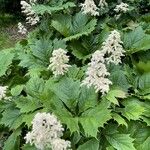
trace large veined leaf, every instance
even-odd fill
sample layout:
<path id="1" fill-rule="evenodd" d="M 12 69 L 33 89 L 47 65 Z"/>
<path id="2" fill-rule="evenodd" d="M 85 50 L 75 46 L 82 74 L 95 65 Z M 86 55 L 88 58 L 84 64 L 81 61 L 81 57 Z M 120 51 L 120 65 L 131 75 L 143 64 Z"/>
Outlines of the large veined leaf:
<path id="1" fill-rule="evenodd" d="M 96 138 L 97 137 L 98 129 L 99 127 L 103 127 L 105 123 L 107 123 L 108 120 L 111 119 L 111 114 L 109 109 L 108 108 L 109 104 L 106 102 L 102 102 L 97 106 L 84 112 L 80 118 L 79 117 L 79 122 L 80 122 L 85 132 L 86 136 L 91 136 Z"/>
<path id="2" fill-rule="evenodd" d="M 141 51 L 149 50 L 150 48 L 150 35 L 144 33 L 146 32 L 143 30 L 141 26 L 138 27 L 135 30 L 125 33 L 123 38 L 123 42 L 126 50 L 128 50 L 129 53 L 133 53 Z"/>
<path id="3" fill-rule="evenodd" d="M 61 109 L 61 111 L 57 111 L 56 114 L 61 121 L 62 123 L 66 124 L 68 129 L 70 129 L 71 133 L 75 132 L 75 131 L 79 132 L 78 117 L 73 117 L 73 115 L 71 113 L 64 109 Z"/>
<path id="4" fill-rule="evenodd" d="M 6 72 L 12 62 L 14 55 L 14 53 L 12 53 L 8 50 L 9 51 L 0 51 L 0 77 L 4 75 L 5 75 Z"/>
<path id="5" fill-rule="evenodd" d="M 113 103 L 117 105 L 119 105 L 117 98 L 125 98 L 126 97 L 126 93 L 124 91 L 117 89 L 113 89 L 111 90 L 110 90 L 106 96 L 106 99 Z"/>
<path id="6" fill-rule="evenodd" d="M 144 94 L 149 94 L 150 92 L 150 73 L 145 73 L 139 77 L 138 80 L 138 87 L 143 93 Z"/>
<path id="7" fill-rule="evenodd" d="M 78 101 L 78 99 L 80 92 L 80 82 L 78 81 L 74 81 L 73 79 L 69 78 L 65 78 L 63 79 L 59 82 L 57 84 L 53 85 L 52 89 L 57 96 L 71 109 L 71 108 L 75 108 Z"/>
<path id="8" fill-rule="evenodd" d="M 59 6 L 53 6 L 55 7 L 40 4 L 38 5 L 33 6 L 33 10 L 37 13 L 35 14 L 39 14 L 43 15 L 45 13 L 49 13 L 49 14 L 60 11 L 66 9 L 73 7 L 75 7 L 75 4 L 72 2 L 68 2 L 64 4 Z"/>
<path id="9" fill-rule="evenodd" d="M 2 114 L 3 116 L 0 123 L 5 125 L 6 126 L 10 127 L 12 129 L 17 129 L 22 123 L 22 117 L 20 111 L 18 109 L 10 108 L 8 109 L 6 109 Z"/>
<path id="10" fill-rule="evenodd" d="M 106 138 L 108 141 L 115 149 L 120 150 L 136 150 L 133 144 L 134 139 L 133 139 L 128 135 L 130 134 L 120 134 L 116 133 L 114 134 L 106 135 Z"/>
<path id="11" fill-rule="evenodd" d="M 21 130 L 19 129 L 15 130 L 9 137 L 6 141 L 5 141 L 3 150 L 19 150 L 20 148 L 19 149 L 20 143 L 19 137 L 21 133 Z"/>
<path id="12" fill-rule="evenodd" d="M 142 107 L 142 103 L 137 100 L 139 99 L 133 98 L 130 98 L 126 99 L 123 103 L 123 104 L 125 107 L 126 108 L 122 108 L 122 114 L 129 120 L 138 120 L 145 110 L 143 106 Z"/>
<path id="13" fill-rule="evenodd" d="M 77 13 L 74 17 L 72 17 L 68 15 L 56 15 L 52 21 L 52 26 L 65 37 L 67 37 L 63 40 L 67 41 L 74 40 L 72 39 L 77 39 L 84 35 L 88 35 L 89 34 L 94 30 L 97 23 L 97 20 L 95 19 L 89 20 L 88 17 L 80 12 L 81 13 Z"/>
<path id="14" fill-rule="evenodd" d="M 93 139 L 90 140 L 86 142 L 80 146 L 79 147 L 77 150 L 99 150 L 99 144 L 98 140 L 97 140 L 93 138 Z"/>
<path id="15" fill-rule="evenodd" d="M 25 113 L 32 112 L 41 107 L 42 106 L 37 99 L 32 99 L 34 98 L 27 96 L 29 97 L 22 97 L 18 98 L 15 102 L 17 106 L 20 110 L 21 113 Z"/>

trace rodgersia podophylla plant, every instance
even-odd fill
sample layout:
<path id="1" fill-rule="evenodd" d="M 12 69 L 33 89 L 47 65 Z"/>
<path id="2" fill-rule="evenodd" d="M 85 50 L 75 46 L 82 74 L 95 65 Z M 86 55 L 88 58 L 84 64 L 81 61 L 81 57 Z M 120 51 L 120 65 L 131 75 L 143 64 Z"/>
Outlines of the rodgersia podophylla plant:
<path id="1" fill-rule="evenodd" d="M 53 114 L 47 113 L 37 113 L 34 118 L 32 122 L 32 131 L 27 133 L 26 137 L 25 138 L 27 143 L 34 144 L 38 149 L 43 150 L 47 148 L 52 148 L 52 150 L 66 150 L 71 146 L 69 141 L 64 141 L 66 140 L 61 139 L 61 137 L 63 134 L 64 129 L 63 128 L 61 124 Z"/>
<path id="2" fill-rule="evenodd" d="M 149 12 L 147 13 L 149 6 L 149 0 L 128 1 L 124 1 L 106 0 L 75 0 L 27 0 L 21 2 L 22 12 L 27 16 L 28 28 L 33 31 L 28 31 L 23 23 L 19 23 L 19 32 L 25 34 L 24 39 L 18 42 L 14 48 L 0 50 L 0 132 L 0 147 L 5 150 L 86 150 L 149 150 L 150 111 L 150 55 Z M 34 25 L 34 27 L 30 28 L 30 25 Z"/>

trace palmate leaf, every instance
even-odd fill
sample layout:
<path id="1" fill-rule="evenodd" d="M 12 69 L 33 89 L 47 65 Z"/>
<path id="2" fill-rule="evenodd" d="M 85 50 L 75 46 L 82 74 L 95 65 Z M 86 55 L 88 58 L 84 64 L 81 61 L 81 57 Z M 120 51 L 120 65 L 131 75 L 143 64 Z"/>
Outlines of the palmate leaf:
<path id="1" fill-rule="evenodd" d="M 21 113 L 25 113 L 32 112 L 41 107 L 42 107 L 42 106 L 38 100 L 39 99 L 32 99 L 34 98 L 27 96 L 29 97 L 22 97 L 18 98 L 15 102 L 17 106 L 17 108 L 19 108 Z"/>
<path id="2" fill-rule="evenodd" d="M 85 132 L 86 137 L 87 136 L 91 136 L 96 138 L 97 136 L 98 129 L 99 127 L 103 127 L 105 123 L 107 123 L 108 120 L 111 119 L 111 114 L 109 108 L 108 110 L 109 105 L 110 104 L 105 101 L 102 102 L 97 106 L 90 109 L 84 112 L 80 118 L 79 117 L 79 122 L 80 122 Z"/>
<path id="3" fill-rule="evenodd" d="M 52 26 L 65 37 L 67 37 L 63 40 L 68 41 L 75 39 L 79 39 L 81 36 L 90 34 L 95 28 L 96 24 L 97 24 L 97 20 L 95 19 L 89 20 L 88 16 L 85 15 L 80 12 L 75 15 L 76 16 L 71 17 L 70 15 L 56 15 L 52 21 Z"/>
<path id="4" fill-rule="evenodd" d="M 59 6 L 53 6 L 55 7 L 40 4 L 38 5 L 33 6 L 33 9 L 36 13 L 37 14 L 43 15 L 45 13 L 49 13 L 49 14 L 53 13 L 66 9 L 71 8 L 77 6 L 72 2 L 68 2 Z"/>
<path id="5" fill-rule="evenodd" d="M 12 53 L 8 50 L 9 51 L 0 51 L 0 77 L 4 75 L 5 75 L 6 72 L 12 62 L 14 55 L 14 53 Z"/>
<path id="6" fill-rule="evenodd" d="M 123 104 L 125 108 L 122 108 L 122 115 L 124 116 L 129 120 L 138 120 L 142 114 L 143 114 L 145 110 L 141 102 L 139 102 L 139 100 L 135 98 L 131 98 L 133 97 L 125 99 L 125 102 L 124 100 Z"/>
<path id="7" fill-rule="evenodd" d="M 22 116 L 19 110 L 20 109 L 11 108 L 9 108 L 5 110 L 2 114 L 3 116 L 0 123 L 3 124 L 8 127 L 12 129 L 17 129 L 22 123 Z"/>
<path id="8" fill-rule="evenodd" d="M 117 89 L 114 89 L 110 90 L 106 96 L 106 99 L 113 103 L 117 105 L 119 105 L 117 98 L 126 98 L 126 93 L 124 91 Z"/>
<path id="9" fill-rule="evenodd" d="M 134 30 L 124 34 L 123 41 L 125 48 L 126 50 L 127 48 L 128 52 L 133 54 L 133 53 L 141 51 L 149 50 L 150 48 L 150 35 L 144 33 L 146 32 L 141 28 L 143 27 L 140 26 L 138 27 Z"/>
<path id="10" fill-rule="evenodd" d="M 120 150 L 136 150 L 133 144 L 134 139 L 133 139 L 128 135 L 130 134 L 120 134 L 116 133 L 114 134 L 106 135 L 106 138 L 108 141 L 115 149 Z"/>
<path id="11" fill-rule="evenodd" d="M 76 105 L 77 105 L 78 99 L 80 92 L 80 82 L 78 81 L 74 81 L 73 79 L 69 78 L 63 78 L 62 80 L 54 85 L 53 85 L 52 89 L 53 91 L 56 95 L 57 96 L 71 109 L 75 109 Z"/>
<path id="12" fill-rule="evenodd" d="M 80 146 L 79 147 L 77 150 L 99 150 L 99 141 L 94 138 L 86 142 Z"/>

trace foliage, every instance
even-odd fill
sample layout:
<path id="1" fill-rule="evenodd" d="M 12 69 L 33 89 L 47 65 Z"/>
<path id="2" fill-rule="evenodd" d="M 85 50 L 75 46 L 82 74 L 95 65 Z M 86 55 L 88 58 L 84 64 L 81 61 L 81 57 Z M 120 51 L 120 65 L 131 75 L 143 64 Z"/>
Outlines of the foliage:
<path id="1" fill-rule="evenodd" d="M 150 70 L 149 66 L 150 62 L 150 16 L 149 12 L 143 12 L 143 8 L 147 9 L 150 3 L 143 4 L 141 0 L 126 0 L 131 7 L 127 13 L 121 15 L 119 19 L 115 18 L 114 8 L 118 3 L 114 0 L 112 1 L 108 0 L 108 6 L 106 10 L 100 10 L 100 16 L 96 17 L 81 13 L 80 1 L 64 0 L 40 1 L 32 7 L 37 14 L 41 15 L 41 21 L 34 30 L 30 32 L 26 38 L 17 43 L 15 47 L 8 50 L 0 51 L 0 84 L 8 86 L 7 95 L 9 99 L 0 101 L 0 109 L 1 113 L 0 118 L 0 129 L 5 127 L 9 135 L 4 144 L 3 150 L 18 150 L 22 148 L 24 150 L 32 150 L 36 149 L 33 145 L 25 144 L 24 136 L 30 129 L 32 120 L 37 112 L 49 112 L 54 113 L 63 124 L 65 130 L 63 138 L 71 141 L 72 150 L 149 150 L 150 136 Z M 97 49 L 101 49 L 102 44 L 113 29 L 120 31 L 123 43 L 122 44 L 126 52 L 124 57 L 122 57 L 122 64 L 116 65 L 112 64 L 106 65 L 109 71 L 112 84 L 108 93 L 102 96 L 100 92 L 96 94 L 93 87 L 80 86 L 84 78 L 86 69 L 92 55 Z M 59 48 L 67 50 L 67 54 L 70 58 L 69 64 L 71 65 L 67 73 L 63 76 L 54 77 L 52 73 L 48 68 L 49 64 L 49 59 L 52 55 L 52 51 Z M 98 0 L 94 2 L 98 5 Z"/>

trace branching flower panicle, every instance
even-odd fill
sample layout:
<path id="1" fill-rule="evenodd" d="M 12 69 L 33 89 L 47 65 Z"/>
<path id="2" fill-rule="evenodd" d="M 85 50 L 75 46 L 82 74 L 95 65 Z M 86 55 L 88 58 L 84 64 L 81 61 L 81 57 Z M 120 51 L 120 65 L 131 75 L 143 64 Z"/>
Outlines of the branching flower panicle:
<path id="1" fill-rule="evenodd" d="M 62 75 L 68 71 L 69 67 L 71 67 L 71 65 L 68 65 L 69 60 L 69 56 L 65 55 L 68 53 L 66 51 L 61 48 L 58 49 L 53 51 L 52 56 L 50 59 L 50 64 L 48 68 L 49 70 L 50 68 L 55 76 Z"/>
<path id="2" fill-rule="evenodd" d="M 30 4 L 25 1 L 21 1 L 21 2 L 22 7 L 21 8 L 23 13 L 26 14 L 27 18 L 26 19 L 27 23 L 31 24 L 29 25 L 34 25 L 38 23 L 39 21 L 39 16 L 35 14 L 35 13 L 32 8 L 32 4 L 31 6 L 32 3 Z"/>
<path id="3" fill-rule="evenodd" d="M 0 100 L 7 98 L 6 96 L 6 92 L 8 87 L 6 86 L 0 86 Z"/>
<path id="4" fill-rule="evenodd" d="M 25 25 L 21 25 L 23 24 L 20 22 L 18 24 L 18 30 L 19 28 L 18 32 L 24 35 L 27 33 L 27 29 L 23 26 Z"/>
<path id="5" fill-rule="evenodd" d="M 86 1 L 82 4 L 81 5 L 82 8 L 81 9 L 84 14 L 91 14 L 93 16 L 98 16 L 99 15 L 98 8 L 95 4 L 93 0 L 84 0 Z"/>
<path id="6" fill-rule="evenodd" d="M 32 145 L 34 144 L 38 149 L 43 150 L 46 148 L 52 148 L 52 150 L 66 150 L 69 146 L 70 148 L 71 143 L 62 139 L 61 138 L 62 135 L 64 130 L 61 124 L 53 114 L 47 113 L 37 113 L 34 118 L 32 122 L 32 131 L 27 133 L 26 138 L 25 136 L 26 142 L 26 143 L 30 143 Z"/>
<path id="7" fill-rule="evenodd" d="M 99 90 L 103 95 L 109 91 L 109 85 L 113 83 L 107 78 L 109 76 L 109 72 L 108 72 L 106 67 L 104 63 L 105 61 L 104 57 L 104 53 L 101 51 L 97 50 L 92 56 L 91 61 L 88 65 L 88 68 L 86 74 L 87 77 L 83 80 L 81 85 L 86 85 L 89 89 L 89 87 L 94 86 L 94 87 L 97 93 Z"/>
<path id="8" fill-rule="evenodd" d="M 102 45 L 103 45 L 102 48 L 103 53 L 107 55 L 107 56 L 106 60 L 108 64 L 111 63 L 113 63 L 117 65 L 117 64 L 121 63 L 121 57 L 125 55 L 124 54 L 125 50 L 123 49 L 122 44 L 120 33 L 117 31 L 115 30 L 111 32 L 111 33 Z"/>
<path id="9" fill-rule="evenodd" d="M 115 6 L 117 7 L 114 9 L 118 14 L 119 12 L 126 13 L 129 9 L 129 5 L 126 3 L 122 3 L 124 2 L 120 3 L 121 4 Z"/>

